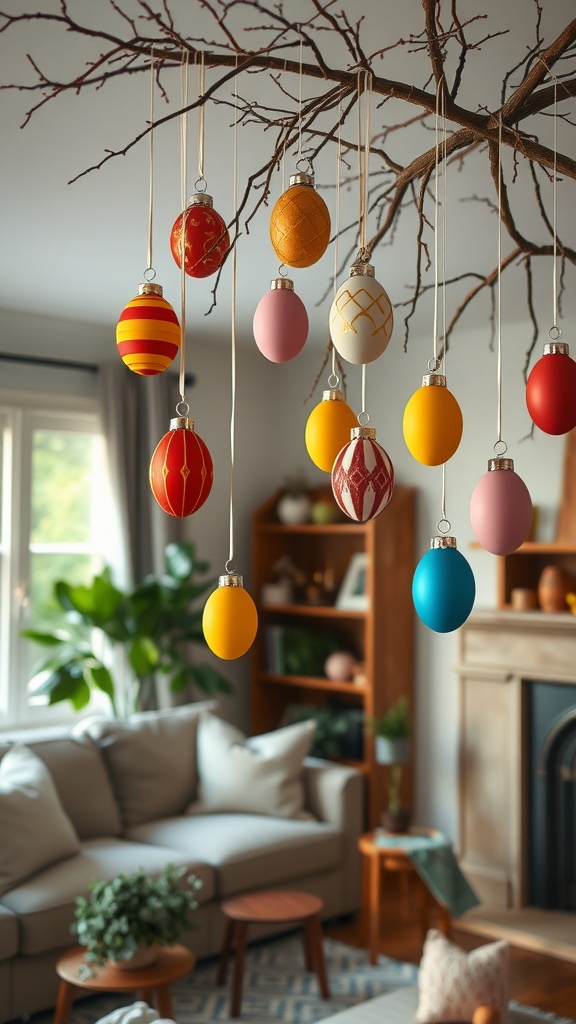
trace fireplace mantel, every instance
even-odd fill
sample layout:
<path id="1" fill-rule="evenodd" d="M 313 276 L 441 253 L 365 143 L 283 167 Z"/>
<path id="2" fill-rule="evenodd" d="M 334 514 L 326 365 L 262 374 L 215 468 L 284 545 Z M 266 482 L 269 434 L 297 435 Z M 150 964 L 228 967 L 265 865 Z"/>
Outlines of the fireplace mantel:
<path id="1" fill-rule="evenodd" d="M 528 684 L 533 680 L 576 684 L 576 617 L 569 613 L 549 614 L 537 612 L 486 611 L 474 613 L 460 631 L 458 672 L 460 693 L 459 768 L 459 850 L 461 866 L 484 904 L 501 910 L 520 908 L 527 905 L 527 797 L 525 728 Z"/>

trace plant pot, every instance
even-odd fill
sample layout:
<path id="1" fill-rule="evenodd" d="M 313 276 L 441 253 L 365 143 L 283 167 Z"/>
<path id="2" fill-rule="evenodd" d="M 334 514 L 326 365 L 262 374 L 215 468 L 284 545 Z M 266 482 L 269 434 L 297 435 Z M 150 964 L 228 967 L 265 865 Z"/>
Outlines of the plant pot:
<path id="1" fill-rule="evenodd" d="M 383 811 L 381 815 L 381 823 L 383 828 L 388 832 L 396 834 L 401 833 L 405 833 L 408 831 L 410 816 L 408 811 L 403 808 L 395 812 L 387 811 Z"/>
<path id="2" fill-rule="evenodd" d="M 308 494 L 303 492 L 297 494 L 285 493 L 279 500 L 276 507 L 277 514 L 279 519 L 282 524 L 290 526 L 301 525 L 309 521 L 311 512 L 312 502 Z"/>
<path id="3" fill-rule="evenodd" d="M 132 970 L 141 968 L 152 964 L 157 958 L 162 947 L 159 943 L 155 943 L 149 946 L 142 942 L 138 947 L 133 957 L 128 960 L 123 960 L 113 961 L 114 967 L 121 970 Z"/>
<path id="4" fill-rule="evenodd" d="M 380 764 L 391 765 L 395 765 L 407 763 L 410 759 L 410 738 L 398 738 L 392 739 L 382 736 L 376 736 L 375 741 L 375 749 L 376 761 Z"/>

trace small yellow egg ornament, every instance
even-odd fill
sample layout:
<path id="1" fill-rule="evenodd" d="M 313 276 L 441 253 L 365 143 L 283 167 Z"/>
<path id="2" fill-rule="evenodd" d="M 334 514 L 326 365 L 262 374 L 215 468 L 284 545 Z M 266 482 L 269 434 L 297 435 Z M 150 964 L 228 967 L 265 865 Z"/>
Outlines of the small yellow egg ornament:
<path id="1" fill-rule="evenodd" d="M 425 465 L 434 466 L 440 465 L 449 460 L 457 450 L 462 436 L 463 426 L 463 418 L 458 402 L 446 386 L 446 378 L 443 374 L 431 373 L 422 377 L 422 385 L 410 398 L 405 408 L 403 420 L 403 433 L 408 450 L 417 461 Z"/>
<path id="2" fill-rule="evenodd" d="M 310 412 L 305 429 L 305 443 L 310 458 L 318 468 L 326 472 L 331 472 L 336 458 L 340 451 L 350 441 L 350 432 L 357 424 L 357 417 L 344 400 L 343 392 L 338 389 L 324 390 L 322 401 Z"/>
<path id="3" fill-rule="evenodd" d="M 218 587 L 209 597 L 203 610 L 202 627 L 207 645 L 216 656 L 224 660 L 234 660 L 244 655 L 250 648 L 255 638 L 258 625 L 258 618 L 254 601 L 243 586 L 243 577 L 234 573 L 228 573 L 219 577 Z"/>

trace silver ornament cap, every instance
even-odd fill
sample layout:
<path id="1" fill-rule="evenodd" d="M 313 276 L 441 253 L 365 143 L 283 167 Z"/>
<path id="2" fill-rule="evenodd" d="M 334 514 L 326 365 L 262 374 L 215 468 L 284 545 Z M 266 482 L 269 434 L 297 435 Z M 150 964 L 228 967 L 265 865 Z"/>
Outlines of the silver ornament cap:
<path id="1" fill-rule="evenodd" d="M 514 470 L 514 462 L 512 458 L 506 457 L 495 457 L 488 460 L 488 472 L 503 470 L 512 471 Z"/>
<path id="2" fill-rule="evenodd" d="M 190 197 L 186 208 L 199 205 L 204 206 L 213 207 L 213 197 L 207 193 L 197 192 Z"/>
<path id="3" fill-rule="evenodd" d="M 314 177 L 312 174 L 301 171 L 290 176 L 289 181 L 289 187 L 296 185 L 304 185 L 314 187 Z"/>
<path id="4" fill-rule="evenodd" d="M 294 281 L 288 278 L 280 277 L 275 279 L 271 280 L 270 285 L 270 290 L 287 290 L 294 291 Z"/>
<path id="5" fill-rule="evenodd" d="M 178 416 L 170 420 L 170 430 L 179 429 L 184 429 L 194 431 L 194 422 L 191 418 L 183 416 Z"/>
<path id="6" fill-rule="evenodd" d="M 457 548 L 456 538 L 454 536 L 438 535 L 431 538 L 430 545 L 431 549 L 440 549 Z"/>
<path id="7" fill-rule="evenodd" d="M 372 427 L 360 425 L 351 429 L 351 440 L 355 440 L 361 438 L 363 438 L 375 440 L 376 436 L 376 430 Z"/>
<path id="8" fill-rule="evenodd" d="M 543 347 L 543 356 L 552 355 L 569 355 L 569 345 L 564 342 L 554 341 L 545 344 Z"/>
<path id="9" fill-rule="evenodd" d="M 446 387 L 446 376 L 442 374 L 434 373 L 431 373 L 423 375 L 422 380 L 422 387 L 433 386 Z"/>
<path id="10" fill-rule="evenodd" d="M 151 282 L 144 282 L 138 285 L 138 295 L 155 295 L 161 297 L 163 296 L 163 287 L 159 284 Z"/>
<path id="11" fill-rule="evenodd" d="M 322 401 L 344 401 L 344 395 L 342 391 L 338 389 L 328 389 L 323 391 Z"/>
<path id="12" fill-rule="evenodd" d="M 243 576 L 235 573 L 227 573 L 219 576 L 218 587 L 236 587 L 243 588 Z"/>

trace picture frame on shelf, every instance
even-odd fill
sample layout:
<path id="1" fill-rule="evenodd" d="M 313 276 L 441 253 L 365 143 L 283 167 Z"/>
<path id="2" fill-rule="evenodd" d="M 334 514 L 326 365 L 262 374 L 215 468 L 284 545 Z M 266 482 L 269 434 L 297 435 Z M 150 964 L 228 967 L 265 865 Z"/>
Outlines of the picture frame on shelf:
<path id="1" fill-rule="evenodd" d="M 335 607 L 344 610 L 352 610 L 367 611 L 369 606 L 368 601 L 367 579 L 368 567 L 368 556 L 366 552 L 354 554 L 351 559 L 336 599 Z"/>

